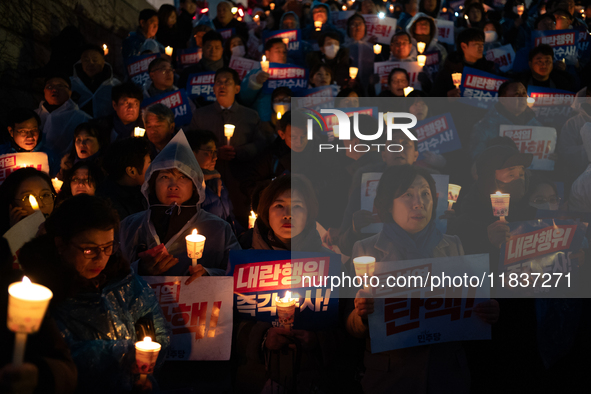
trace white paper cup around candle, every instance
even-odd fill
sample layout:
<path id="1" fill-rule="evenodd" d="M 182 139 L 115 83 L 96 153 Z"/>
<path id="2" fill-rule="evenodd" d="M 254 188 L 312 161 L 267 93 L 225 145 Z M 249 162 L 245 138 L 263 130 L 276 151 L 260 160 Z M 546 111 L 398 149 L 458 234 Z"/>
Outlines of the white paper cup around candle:
<path id="1" fill-rule="evenodd" d="M 410 87 L 407 87 L 403 89 L 405 97 L 413 91 L 414 91 L 414 88 L 409 86 Z"/>
<path id="2" fill-rule="evenodd" d="M 108 55 L 109 51 L 108 46 L 105 44 L 103 44 L 103 48 L 104 56 Z"/>
<path id="3" fill-rule="evenodd" d="M 165 49 L 165 51 L 166 55 L 171 56 L 172 56 L 173 52 L 173 48 L 169 46 L 168 45 Z"/>
<path id="4" fill-rule="evenodd" d="M 535 99 L 531 97 L 528 97 L 527 100 L 527 104 L 529 108 L 532 108 L 535 104 Z"/>
<path id="5" fill-rule="evenodd" d="M 498 191 L 494 194 L 490 195 L 493 212 L 493 216 L 500 217 L 503 222 L 506 215 L 508 217 L 509 210 L 510 198 L 510 194 L 502 193 Z"/>
<path id="6" fill-rule="evenodd" d="M 346 11 L 347 10 L 347 6 L 345 5 L 342 6 L 342 11 Z"/>
<path id="7" fill-rule="evenodd" d="M 144 128 L 136 127 L 134 129 L 134 137 L 143 137 L 145 134 L 145 130 Z"/>
<path id="8" fill-rule="evenodd" d="M 332 126 L 333 132 L 333 134 L 335 138 L 339 138 L 339 125 L 334 125 Z"/>
<path id="9" fill-rule="evenodd" d="M 230 140 L 234 133 L 235 127 L 235 125 L 229 124 L 225 124 L 224 127 L 224 134 L 227 138 L 228 142 L 228 145 L 230 145 Z"/>
<path id="10" fill-rule="evenodd" d="M 136 364 L 140 373 L 140 384 L 143 384 L 148 374 L 152 374 L 158 357 L 159 351 L 161 350 L 161 346 L 158 342 L 153 342 L 150 337 L 145 337 L 143 341 L 139 341 L 135 343 L 136 355 Z"/>
<path id="11" fill-rule="evenodd" d="M 271 10 L 274 10 L 275 8 L 275 4 L 274 3 L 270 3 L 270 5 L 269 5 Z"/>
<path id="12" fill-rule="evenodd" d="M 374 54 L 380 54 L 382 50 L 382 46 L 379 44 L 375 44 L 373 47 L 374 50 Z"/>
<path id="13" fill-rule="evenodd" d="M 363 277 L 364 275 L 373 276 L 375 269 L 375 265 L 376 261 L 374 257 L 368 256 L 361 256 L 353 259 L 356 277 L 357 276 Z"/>
<path id="14" fill-rule="evenodd" d="M 285 298 L 276 297 L 276 306 L 279 323 L 287 330 L 291 330 L 294 321 L 295 309 L 296 300 L 291 298 L 291 292 L 287 290 Z"/>
<path id="15" fill-rule="evenodd" d="M 448 210 L 451 210 L 453 204 L 458 201 L 457 200 L 461 189 L 461 186 L 454 184 L 449 184 L 448 187 Z"/>
<path id="16" fill-rule="evenodd" d="M 254 228 L 257 217 L 253 210 L 251 210 L 249 218 L 249 229 Z"/>
<path id="17" fill-rule="evenodd" d="M 524 12 L 524 8 L 525 9 L 524 5 L 517 5 L 517 13 L 520 17 Z"/>
<path id="18" fill-rule="evenodd" d="M 269 61 L 266 60 L 266 56 L 264 54 L 262 57 L 262 61 L 260 62 L 261 68 L 263 72 L 268 72 L 269 70 Z"/>
<path id="19" fill-rule="evenodd" d="M 452 76 L 453 83 L 457 89 L 458 87 L 459 89 L 460 83 L 461 85 L 462 73 L 453 73 Z"/>
<path id="20" fill-rule="evenodd" d="M 315 30 L 318 31 L 320 31 L 322 27 L 322 22 L 320 21 L 314 21 Z"/>
<path id="21" fill-rule="evenodd" d="M 206 239 L 203 235 L 197 233 L 197 229 L 193 229 L 193 232 L 189 235 L 185 237 L 186 241 L 187 251 L 188 257 L 192 259 L 192 265 L 195 266 L 197 265 L 197 260 L 201 258 L 203 254 L 204 246 Z"/>
<path id="22" fill-rule="evenodd" d="M 417 45 L 417 49 L 420 54 L 422 54 L 424 52 L 426 45 L 426 43 L 424 42 L 418 42 Z"/>
<path id="23" fill-rule="evenodd" d="M 63 184 L 63 181 L 59 180 L 57 177 L 52 179 L 52 184 L 57 193 L 59 193 Z"/>
<path id="24" fill-rule="evenodd" d="M 31 334 L 38 331 L 50 301 L 53 295 L 49 289 L 41 285 L 31 283 L 27 277 L 23 277 L 22 282 L 16 282 L 11 284 L 8 289 L 9 294 L 7 324 L 8 329 L 16 333 L 13 357 L 13 364 L 20 367 L 23 364 L 27 334 Z"/>
<path id="25" fill-rule="evenodd" d="M 426 55 L 422 55 L 422 54 L 417 56 L 417 62 L 419 67 L 424 67 L 426 63 Z"/>
<path id="26" fill-rule="evenodd" d="M 29 202 L 33 210 L 39 210 L 39 206 L 37 201 L 35 197 L 33 195 L 29 195 Z"/>
<path id="27" fill-rule="evenodd" d="M 236 14 L 238 12 L 238 8 L 236 7 L 232 7 L 231 10 L 232 14 Z"/>
<path id="28" fill-rule="evenodd" d="M 349 74 L 351 79 L 355 79 L 358 73 L 358 68 L 356 67 L 349 67 Z"/>

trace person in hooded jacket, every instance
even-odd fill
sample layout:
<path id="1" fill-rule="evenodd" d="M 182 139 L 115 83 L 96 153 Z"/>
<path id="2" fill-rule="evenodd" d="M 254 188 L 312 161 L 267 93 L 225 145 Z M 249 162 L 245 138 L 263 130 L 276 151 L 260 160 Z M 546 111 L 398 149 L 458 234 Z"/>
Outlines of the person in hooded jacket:
<path id="1" fill-rule="evenodd" d="M 74 71 L 71 80 L 73 94 L 78 95 L 77 102 L 80 108 L 94 118 L 99 118 L 109 115 L 114 111 L 111 102 L 111 92 L 113 87 L 122 83 L 114 77 L 112 66 L 105 61 L 103 48 L 93 44 L 89 44 L 84 48 L 79 62 L 74 65 Z"/>
<path id="2" fill-rule="evenodd" d="M 188 284 L 202 275 L 224 275 L 228 267 L 229 250 L 241 249 L 229 223 L 199 207 L 206 198 L 204 175 L 183 132 L 179 132 L 154 159 L 146 172 L 142 192 L 149 206 L 148 210 L 129 216 L 122 222 L 120 236 L 123 254 L 142 275 L 186 275 L 189 271 L 191 275 Z M 206 237 L 203 255 L 196 267 L 192 267 L 192 261 L 187 255 L 185 238 L 194 229 Z M 161 244 L 165 245 L 166 251 L 159 251 L 155 258 L 151 256 L 152 249 Z"/>
<path id="3" fill-rule="evenodd" d="M 41 120 L 36 112 L 27 108 L 16 108 L 9 113 L 7 130 L 11 140 L 7 144 L 0 145 L 0 155 L 11 153 L 40 152 L 47 154 L 50 175 L 53 176 L 59 171 L 59 158 L 54 152 L 45 146 L 40 128 Z"/>
<path id="4" fill-rule="evenodd" d="M 164 53 L 164 46 L 155 39 L 159 26 L 159 21 L 157 12 L 151 8 L 143 9 L 139 14 L 138 23 L 139 25 L 136 31 L 130 33 L 122 42 L 122 54 L 123 58 L 127 58 L 140 55 L 146 52 L 157 53 Z"/>
<path id="5" fill-rule="evenodd" d="M 128 263 L 119 252 L 116 238 L 119 222 L 116 212 L 103 199 L 82 194 L 64 202 L 45 223 L 47 233 L 34 239 L 23 246 L 18 257 L 25 274 L 34 282 L 47 287 L 54 293 L 49 308 L 57 323 L 62 335 L 71 349 L 73 359 L 78 369 L 78 393 L 118 393 L 129 392 L 134 388 L 148 389 L 152 383 L 141 384 L 135 381 L 139 377 L 135 361 L 135 342 L 139 341 L 137 331 L 144 332 L 162 347 L 156 363 L 157 368 L 163 363 L 170 343 L 170 332 L 156 296 L 148 284 L 131 270 Z M 145 330 L 138 330 L 141 325 Z"/>
<path id="6" fill-rule="evenodd" d="M 303 40 L 317 40 L 321 34 L 330 31 L 335 32 L 339 37 L 339 42 L 343 42 L 344 38 L 343 32 L 338 28 L 332 24 L 330 7 L 326 4 L 316 1 L 314 1 L 311 8 L 310 13 L 312 17 L 311 23 L 304 27 L 301 31 Z M 322 23 L 321 30 L 317 31 L 314 25 L 314 21 L 319 21 Z"/>
<path id="7" fill-rule="evenodd" d="M 439 43 L 437 38 L 438 34 L 437 27 L 433 18 L 421 12 L 419 12 L 410 20 L 406 28 L 406 30 L 416 42 L 424 42 L 426 46 L 424 51 L 424 55 L 431 52 L 438 52 L 439 54 L 440 63 L 444 64 L 448 56 L 447 51 L 444 46 Z"/>

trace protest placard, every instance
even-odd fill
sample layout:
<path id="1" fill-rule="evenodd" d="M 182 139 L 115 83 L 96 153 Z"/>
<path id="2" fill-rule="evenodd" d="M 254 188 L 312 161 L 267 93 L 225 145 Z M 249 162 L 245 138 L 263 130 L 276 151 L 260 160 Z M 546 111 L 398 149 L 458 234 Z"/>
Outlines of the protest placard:
<path id="1" fill-rule="evenodd" d="M 231 351 L 233 319 L 232 277 L 201 277 L 189 285 L 184 285 L 188 277 L 176 276 L 145 276 L 141 277 L 148 282 L 154 291 L 172 333 L 170 346 L 166 360 L 229 360 Z"/>
<path id="2" fill-rule="evenodd" d="M 17 153 L 8 153 L 0 156 L 0 184 L 2 184 L 9 175 L 20 168 L 31 167 L 49 174 L 50 168 L 49 170 L 48 158 L 47 154 L 43 152 L 21 152 Z"/>
<path id="3" fill-rule="evenodd" d="M 141 87 L 145 84 L 144 83 L 150 79 L 148 71 L 149 64 L 161 55 L 157 53 L 155 54 L 149 54 L 131 57 L 125 59 L 126 69 L 130 79 L 137 85 Z"/>
<path id="4" fill-rule="evenodd" d="M 291 30 L 273 30 L 275 31 L 265 30 L 263 32 L 263 43 L 272 38 L 288 38 L 289 40 L 287 47 L 288 51 L 288 56 L 290 56 L 290 52 L 296 52 L 300 51 L 301 35 L 300 29 L 295 29 Z"/>
<path id="5" fill-rule="evenodd" d="M 454 22 L 452 21 L 439 19 L 435 19 L 436 24 L 438 32 L 438 41 L 445 44 L 454 45 Z"/>
<path id="6" fill-rule="evenodd" d="M 177 56 L 177 62 L 179 67 L 183 68 L 192 65 L 197 64 L 201 60 L 202 56 L 202 47 L 194 47 L 192 48 L 188 48 L 179 50 Z"/>
<path id="7" fill-rule="evenodd" d="M 532 109 L 536 115 L 536 118 L 541 122 L 545 124 L 550 123 L 560 125 L 569 117 L 574 110 L 572 107 L 575 102 L 576 93 L 564 90 L 539 87 L 528 85 L 528 96 L 536 100 Z"/>
<path id="8" fill-rule="evenodd" d="M 288 87 L 293 91 L 299 91 L 308 87 L 307 73 L 305 68 L 290 64 L 270 63 L 269 68 L 269 79 L 263 84 L 263 93 L 272 93 L 276 88 L 284 86 Z"/>
<path id="9" fill-rule="evenodd" d="M 557 135 L 556 129 L 548 127 L 534 126 L 504 125 L 500 125 L 500 137 L 510 137 L 522 153 L 531 153 L 534 157 L 532 164 L 529 168 L 535 170 L 542 170 L 553 171 L 555 162 L 547 157 L 555 151 Z"/>
<path id="10" fill-rule="evenodd" d="M 441 63 L 441 53 L 436 50 L 435 51 L 425 52 L 424 54 L 426 57 L 425 65 L 421 70 L 426 73 L 429 79 L 433 81 L 437 75 L 439 71 Z"/>
<path id="11" fill-rule="evenodd" d="M 33 214 L 27 216 L 18 222 L 7 231 L 3 236 L 7 241 L 9 245 L 13 260 L 13 268 L 18 269 L 18 255 L 23 245 L 33 239 L 37 234 L 40 225 L 45 222 L 45 216 L 40 210 L 36 210 Z"/>
<path id="12" fill-rule="evenodd" d="M 497 102 L 498 98 L 498 90 L 501 84 L 508 79 L 469 67 L 464 67 L 462 75 L 461 86 L 460 84 L 461 97 L 460 101 L 466 104 L 477 107 L 487 109 Z"/>
<path id="13" fill-rule="evenodd" d="M 188 96 L 192 99 L 197 97 L 201 97 L 207 101 L 214 102 L 216 98 L 213 89 L 215 76 L 215 72 L 203 72 L 189 75 L 187 82 L 186 91 L 188 92 Z"/>
<path id="14" fill-rule="evenodd" d="M 396 33 L 397 20 L 395 18 L 387 17 L 380 18 L 378 15 L 370 14 L 365 14 L 361 16 L 365 19 L 366 25 L 366 36 L 370 37 L 374 36 L 377 37 L 377 42 L 381 44 L 388 45 L 390 44 L 391 37 Z"/>
<path id="15" fill-rule="evenodd" d="M 244 79 L 248 72 L 256 68 L 260 68 L 260 62 L 253 60 L 241 57 L 235 57 L 235 56 L 230 59 L 229 67 L 233 69 L 238 73 L 241 80 Z"/>
<path id="16" fill-rule="evenodd" d="M 418 62 L 397 62 L 387 61 L 383 62 L 378 62 L 374 63 L 374 73 L 379 75 L 382 90 L 389 90 L 388 82 L 388 78 L 390 73 L 392 69 L 397 68 L 401 68 L 406 70 L 409 76 L 409 85 L 417 90 L 421 90 L 421 85 L 418 79 L 418 74 L 422 71 L 422 67 L 418 66 Z"/>
<path id="17" fill-rule="evenodd" d="M 514 292 L 514 294 L 524 293 L 531 294 L 554 294 L 568 292 L 574 285 L 575 277 L 578 273 L 581 262 L 572 255 L 580 251 L 588 224 L 569 219 L 540 219 L 529 221 L 508 223 L 510 230 L 510 239 L 501 246 L 498 272 L 506 274 L 505 279 L 507 283 L 503 290 Z M 511 278 L 511 274 L 518 274 L 517 282 L 508 282 Z M 571 272 L 573 277 L 558 278 L 558 276 L 565 276 Z M 522 273 L 528 274 L 526 278 L 521 276 Z M 534 283 L 536 276 L 538 280 Z"/>
<path id="18" fill-rule="evenodd" d="M 175 117 L 175 125 L 180 126 L 185 125 L 190 123 L 192 118 L 192 111 L 189 104 L 189 99 L 186 94 L 185 89 L 182 89 L 164 93 L 154 97 L 144 99 L 140 107 L 145 108 L 152 104 L 159 103 L 163 104 L 173 110 Z"/>
<path id="19" fill-rule="evenodd" d="M 428 151 L 439 154 L 445 153 L 461 149 L 461 143 L 452 117 L 450 113 L 435 116 L 425 119 L 417 124 L 413 129 L 413 133 L 417 138 L 419 155 L 418 160 L 425 160 L 424 152 Z"/>
<path id="20" fill-rule="evenodd" d="M 234 28 L 228 28 L 224 29 L 217 29 L 217 32 L 221 35 L 224 42 L 231 37 L 235 35 L 236 35 L 236 29 Z"/>
<path id="21" fill-rule="evenodd" d="M 515 58 L 515 53 L 513 47 L 509 44 L 503 46 L 491 49 L 487 51 L 485 55 L 486 59 L 493 62 L 498 65 L 499 69 L 503 72 L 507 72 L 512 69 Z"/>
<path id="22" fill-rule="evenodd" d="M 533 46 L 536 47 L 541 44 L 546 44 L 551 46 L 554 51 L 554 61 L 561 61 L 564 59 L 567 65 L 577 65 L 577 54 L 578 32 L 575 30 L 567 29 L 565 30 L 549 30 L 543 31 L 533 30 L 532 33 Z"/>
<path id="23" fill-rule="evenodd" d="M 292 328 L 311 330 L 324 329 L 338 325 L 338 289 L 331 290 L 329 281 L 327 286 L 313 286 L 320 283 L 322 277 L 330 275 L 339 276 L 341 272 L 340 256 L 330 253 L 313 253 L 265 250 L 232 250 L 230 254 L 231 270 L 229 274 L 234 278 L 235 311 L 243 319 L 271 322 L 275 326 L 281 326 L 277 304 L 277 298 L 284 298 L 289 290 L 295 303 L 295 312 Z"/>
<path id="24" fill-rule="evenodd" d="M 339 85 L 332 85 L 324 86 L 300 91 L 297 98 L 294 98 L 297 102 L 298 107 L 303 108 L 310 108 L 315 110 L 319 110 L 323 108 L 335 108 L 335 98 L 340 90 Z"/>
<path id="25" fill-rule="evenodd" d="M 428 277 L 435 276 L 476 276 L 480 279 L 483 272 L 489 272 L 489 260 L 487 254 L 472 255 L 376 263 L 375 273 L 380 279 L 380 283 L 386 283 L 388 277 L 411 276 L 420 277 L 425 285 L 394 287 L 373 288 L 375 297 L 374 313 L 369 315 L 369 328 L 372 353 L 432 344 L 465 340 L 480 340 L 491 339 L 491 326 L 472 313 L 473 309 L 479 302 L 486 301 L 490 296 L 490 284 L 488 276 L 484 276 L 482 286 L 455 287 L 449 284 L 431 289 Z"/>

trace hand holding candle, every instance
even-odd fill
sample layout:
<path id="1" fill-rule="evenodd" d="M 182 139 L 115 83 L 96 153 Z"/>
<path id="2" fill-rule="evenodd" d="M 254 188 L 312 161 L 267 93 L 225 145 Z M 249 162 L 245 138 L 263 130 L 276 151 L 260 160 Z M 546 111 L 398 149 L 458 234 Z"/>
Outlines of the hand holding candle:
<path id="1" fill-rule="evenodd" d="M 320 21 L 314 21 L 315 30 L 317 31 L 321 31 L 322 26 L 322 22 Z"/>
<path id="2" fill-rule="evenodd" d="M 205 240 L 206 242 L 206 237 L 197 233 L 197 229 L 193 229 L 192 233 L 185 237 L 186 241 L 187 251 L 188 257 L 192 259 L 192 265 L 194 268 L 197 264 L 197 260 L 201 258 L 203 254 L 204 246 Z"/>
<path id="3" fill-rule="evenodd" d="M 13 357 L 13 365 L 18 367 L 23 364 L 27 334 L 31 334 L 38 331 L 50 301 L 53 295 L 49 289 L 43 286 L 31 283 L 29 279 L 25 276 L 21 282 L 16 282 L 11 284 L 8 289 L 9 296 L 7 325 L 10 330 L 16 333 Z"/>
<path id="4" fill-rule="evenodd" d="M 145 337 L 143 341 L 139 341 L 135 343 L 136 355 L 136 364 L 140 374 L 139 384 L 144 384 L 148 374 L 152 374 L 154 369 L 161 346 L 159 343 L 152 341 L 150 337 Z"/>
<path id="5" fill-rule="evenodd" d="M 225 124 L 224 127 L 224 134 L 227 138 L 228 142 L 228 145 L 230 145 L 230 140 L 234 133 L 235 127 L 234 125 L 230 124 Z"/>
<path id="6" fill-rule="evenodd" d="M 143 137 L 145 134 L 145 130 L 144 128 L 136 127 L 134 129 L 134 137 Z"/>
<path id="7" fill-rule="evenodd" d="M 269 70 L 269 61 L 266 60 L 266 56 L 264 54 L 262 57 L 262 61 L 260 62 L 261 68 L 263 72 L 268 72 Z"/>
<path id="8" fill-rule="evenodd" d="M 291 330 L 294 320 L 295 309 L 296 299 L 291 299 L 291 292 L 287 290 L 285 297 L 283 298 L 276 297 L 276 306 L 279 323 L 287 330 Z"/>
<path id="9" fill-rule="evenodd" d="M 505 216 L 508 216 L 509 210 L 510 199 L 510 195 L 505 193 L 500 193 L 502 192 L 498 191 L 494 194 L 490 194 L 491 202 L 494 216 L 499 217 L 501 221 L 505 221 Z"/>

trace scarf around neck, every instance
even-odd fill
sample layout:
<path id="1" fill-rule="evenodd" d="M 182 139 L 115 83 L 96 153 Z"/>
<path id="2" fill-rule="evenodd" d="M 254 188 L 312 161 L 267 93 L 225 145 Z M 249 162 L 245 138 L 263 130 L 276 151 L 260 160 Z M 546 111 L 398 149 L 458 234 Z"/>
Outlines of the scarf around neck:
<path id="1" fill-rule="evenodd" d="M 403 229 L 395 222 L 388 223 L 384 223 L 382 232 L 393 245 L 397 255 L 400 260 L 409 260 L 433 257 L 433 252 L 435 248 L 443 238 L 443 234 L 436 228 L 434 220 L 432 221 L 422 230 L 415 234 L 410 234 Z"/>

